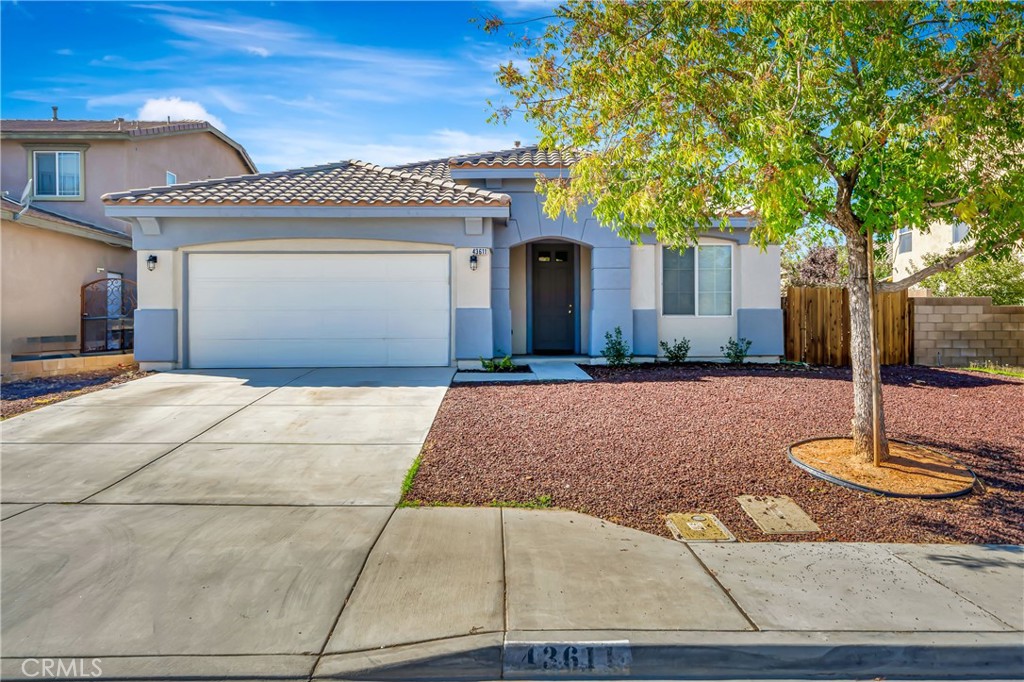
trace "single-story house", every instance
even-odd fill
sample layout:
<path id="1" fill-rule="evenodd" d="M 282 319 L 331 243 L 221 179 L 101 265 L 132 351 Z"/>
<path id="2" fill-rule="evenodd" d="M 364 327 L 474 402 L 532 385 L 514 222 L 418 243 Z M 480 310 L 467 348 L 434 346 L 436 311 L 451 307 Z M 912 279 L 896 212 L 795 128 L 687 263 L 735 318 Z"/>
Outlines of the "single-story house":
<path id="1" fill-rule="evenodd" d="M 678 252 L 650 240 L 631 245 L 581 207 L 578 217 L 547 218 L 535 188 L 537 176 L 565 176 L 574 159 L 532 146 L 387 168 L 357 161 L 106 194 L 107 215 L 130 221 L 139 263 L 135 357 L 149 369 L 311 366 L 478 366 L 480 357 L 551 354 L 585 356 L 599 361 L 606 334 L 618 326 L 638 357 L 655 357 L 661 341 L 689 338 L 692 359 L 721 359 L 720 347 L 732 336 L 751 339 L 750 359 L 775 360 L 783 353 L 779 282 L 779 247 L 757 248 L 749 240 L 754 218 L 748 214 L 731 217 L 733 231 L 702 234 L 697 248 Z"/>

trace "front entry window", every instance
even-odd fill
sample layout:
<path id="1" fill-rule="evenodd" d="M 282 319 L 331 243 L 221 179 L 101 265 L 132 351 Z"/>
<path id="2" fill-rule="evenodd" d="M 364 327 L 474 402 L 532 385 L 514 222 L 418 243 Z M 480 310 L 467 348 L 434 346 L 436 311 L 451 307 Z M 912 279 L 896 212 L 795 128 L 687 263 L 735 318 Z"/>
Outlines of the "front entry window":
<path id="1" fill-rule="evenodd" d="M 732 273 L 731 261 L 732 247 L 725 245 L 709 245 L 677 251 L 667 247 L 663 248 L 662 313 L 668 315 L 727 316 L 732 315 L 732 301 L 731 297 Z"/>

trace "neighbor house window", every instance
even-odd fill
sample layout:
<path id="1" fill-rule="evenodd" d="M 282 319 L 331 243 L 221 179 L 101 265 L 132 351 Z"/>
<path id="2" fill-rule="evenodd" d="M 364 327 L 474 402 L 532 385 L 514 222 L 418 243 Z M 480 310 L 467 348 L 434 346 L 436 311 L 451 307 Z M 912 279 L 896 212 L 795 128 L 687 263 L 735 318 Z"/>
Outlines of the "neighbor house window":
<path id="1" fill-rule="evenodd" d="M 81 153 L 76 151 L 34 151 L 34 195 L 38 197 L 81 197 Z"/>
<path id="2" fill-rule="evenodd" d="M 663 251 L 663 288 L 662 313 L 668 315 L 728 316 L 732 314 L 732 266 L 731 262 L 732 248 L 726 245 L 716 246 L 701 246 L 678 251 L 665 247 Z"/>
<path id="3" fill-rule="evenodd" d="M 903 253 L 911 251 L 912 247 L 912 238 L 913 236 L 910 228 L 900 228 L 898 235 L 897 253 Z"/>
<path id="4" fill-rule="evenodd" d="M 165 177 L 166 180 L 165 185 L 172 185 L 177 183 L 177 178 L 175 173 L 167 171 Z"/>
<path id="5" fill-rule="evenodd" d="M 952 233 L 952 242 L 956 244 L 964 240 L 967 236 L 969 228 L 968 225 L 961 223 L 953 224 Z"/>

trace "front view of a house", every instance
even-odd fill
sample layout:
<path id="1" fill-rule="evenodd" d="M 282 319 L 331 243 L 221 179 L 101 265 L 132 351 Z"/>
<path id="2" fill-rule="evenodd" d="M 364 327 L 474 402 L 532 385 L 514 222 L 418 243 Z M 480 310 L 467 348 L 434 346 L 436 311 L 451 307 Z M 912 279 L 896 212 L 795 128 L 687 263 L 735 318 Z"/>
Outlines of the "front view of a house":
<path id="1" fill-rule="evenodd" d="M 761 249 L 749 243 L 751 219 L 740 214 L 731 218 L 733 231 L 706 233 L 696 247 L 680 252 L 649 242 L 633 245 L 596 221 L 584 206 L 576 217 L 547 218 L 535 188 L 537 175 L 566 176 L 573 159 L 530 146 L 391 168 L 352 161 L 324 166 L 109 194 L 105 197 L 108 215 L 131 221 L 139 263 L 139 298 L 135 324 L 135 357 L 148 369 L 319 366 L 473 366 L 484 356 L 551 354 L 600 357 L 607 333 L 619 328 L 637 356 L 656 357 L 660 341 L 691 340 L 690 358 L 718 359 L 728 338 L 749 338 L 751 359 L 776 359 L 782 352 L 778 246 Z"/>

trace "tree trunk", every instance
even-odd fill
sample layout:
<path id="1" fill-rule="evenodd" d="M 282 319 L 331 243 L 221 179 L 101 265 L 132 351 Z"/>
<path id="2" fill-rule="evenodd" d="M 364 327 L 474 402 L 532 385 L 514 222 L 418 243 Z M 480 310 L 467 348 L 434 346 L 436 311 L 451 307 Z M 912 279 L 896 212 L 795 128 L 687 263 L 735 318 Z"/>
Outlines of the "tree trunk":
<path id="1" fill-rule="evenodd" d="M 854 441 L 856 455 L 870 462 L 874 462 L 872 421 L 873 411 L 872 363 L 872 347 L 873 337 L 868 268 L 867 238 L 859 233 L 854 235 L 847 235 L 849 270 L 850 348 L 854 393 L 854 417 L 852 421 L 852 437 Z M 888 459 L 888 441 L 885 435 L 884 410 L 879 399 L 879 460 Z"/>

